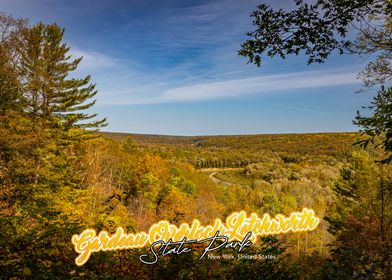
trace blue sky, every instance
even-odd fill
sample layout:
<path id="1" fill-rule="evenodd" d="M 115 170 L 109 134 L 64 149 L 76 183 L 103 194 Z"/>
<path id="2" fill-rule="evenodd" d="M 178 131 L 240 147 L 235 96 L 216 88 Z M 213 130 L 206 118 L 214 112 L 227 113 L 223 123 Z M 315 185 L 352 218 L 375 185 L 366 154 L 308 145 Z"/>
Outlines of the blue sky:
<path id="1" fill-rule="evenodd" d="M 73 55 L 84 58 L 74 76 L 90 74 L 99 91 L 94 111 L 109 119 L 109 125 L 105 131 L 159 134 L 188 135 L 278 133 L 349 131 L 359 130 L 351 124 L 357 110 L 371 102 L 372 92 L 359 94 L 353 93 L 362 86 L 355 76 L 367 64 L 365 59 L 358 56 L 333 54 L 325 64 L 307 65 L 303 54 L 282 60 L 278 58 L 266 58 L 261 68 L 248 64 L 246 58 L 237 55 L 240 45 L 246 38 L 246 32 L 253 30 L 249 13 L 263 1 L 243 0 L 190 1 L 178 0 L 159 1 L 155 0 L 134 0 L 130 1 L 110 0 L 61 1 L 57 0 L 1 0 L 0 11 L 18 17 L 28 18 L 32 24 L 39 21 L 50 23 L 55 22 L 66 28 L 64 40 L 71 46 Z M 293 6 L 291 0 L 273 1 L 273 7 L 287 9 Z"/>

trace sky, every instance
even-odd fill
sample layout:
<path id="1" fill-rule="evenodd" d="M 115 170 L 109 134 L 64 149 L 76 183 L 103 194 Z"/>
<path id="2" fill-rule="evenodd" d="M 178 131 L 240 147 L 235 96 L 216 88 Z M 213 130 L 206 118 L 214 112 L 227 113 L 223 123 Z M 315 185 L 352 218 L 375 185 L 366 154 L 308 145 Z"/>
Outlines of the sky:
<path id="1" fill-rule="evenodd" d="M 84 56 L 78 68 L 72 75 L 78 78 L 90 74 L 98 89 L 97 102 L 92 111 L 108 119 L 109 124 L 103 131 L 154 134 L 187 135 L 258 134 L 356 131 L 360 129 L 351 123 L 357 111 L 370 103 L 374 92 L 354 93 L 362 86 L 356 75 L 367 63 L 366 58 L 350 55 L 333 54 L 326 63 L 307 65 L 307 58 L 303 55 L 287 57 L 283 60 L 279 58 L 265 58 L 261 67 L 246 63 L 247 59 L 237 54 L 241 44 L 247 39 L 246 33 L 255 29 L 249 15 L 263 0 L 201 0 L 197 1 L 179 0 L 78 0 L 0 0 L 0 11 L 13 16 L 28 18 L 31 25 L 40 21 L 47 23 L 57 23 L 65 28 L 64 40 L 70 46 L 73 58 Z M 293 0 L 275 0 L 270 3 L 275 8 L 289 9 L 293 7 Z"/>

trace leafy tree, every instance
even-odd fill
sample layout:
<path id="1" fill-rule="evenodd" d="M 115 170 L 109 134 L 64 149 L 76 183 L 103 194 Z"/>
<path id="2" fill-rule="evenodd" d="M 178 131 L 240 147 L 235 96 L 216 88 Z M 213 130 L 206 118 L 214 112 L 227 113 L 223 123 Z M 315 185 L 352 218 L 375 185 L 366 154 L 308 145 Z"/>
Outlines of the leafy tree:
<path id="1" fill-rule="evenodd" d="M 13 111 L 17 109 L 23 99 L 23 95 L 21 94 L 20 85 L 15 72 L 10 63 L 8 56 L 9 55 L 5 49 L 3 45 L 0 45 L 0 114 L 4 115 L 6 111 L 13 110 Z"/>
<path id="2" fill-rule="evenodd" d="M 239 54 L 248 58 L 250 62 L 260 66 L 263 54 L 273 57 L 277 55 L 283 58 L 290 54 L 298 55 L 303 50 L 308 58 L 308 63 L 320 63 L 325 61 L 334 50 L 338 50 L 341 54 L 345 52 L 363 55 L 377 55 L 358 76 L 363 80 L 365 88 L 387 83 L 392 77 L 392 67 L 391 63 L 392 55 L 392 2 L 387 0 L 360 0 L 350 1 L 318 0 L 311 4 L 306 3 L 302 0 L 296 0 L 296 9 L 290 11 L 274 10 L 266 4 L 262 4 L 250 15 L 254 18 L 253 23 L 256 27 L 255 31 L 248 33 L 250 39 L 243 43 Z M 370 109 L 374 109 L 377 113 L 373 119 L 364 118 L 359 115 L 354 123 L 364 127 L 365 131 L 374 140 L 374 136 L 384 132 L 385 140 L 382 146 L 387 153 L 390 149 L 388 143 L 392 140 L 388 125 L 391 119 L 390 111 L 385 109 L 389 91 L 382 88 Z M 350 26 L 359 31 L 354 40 L 347 38 Z M 385 123 L 381 124 L 380 113 Z"/>
<path id="3" fill-rule="evenodd" d="M 0 222 L 1 231 L 0 238 L 0 274 L 7 278 L 15 277 L 22 278 L 32 275 L 50 279 L 68 274 L 72 265 L 72 249 L 69 245 L 69 235 L 80 230 L 81 220 L 86 202 L 73 204 L 71 202 L 82 201 L 86 194 L 79 162 L 83 154 L 82 144 L 63 140 L 82 140 L 92 133 L 86 129 L 96 129 L 103 125 L 106 120 L 88 121 L 96 115 L 85 114 L 83 110 L 90 108 L 95 101 L 84 103 L 96 94 L 93 84 L 89 84 L 90 77 L 79 79 L 71 79 L 67 78 L 71 71 L 75 70 L 81 59 L 69 62 L 68 47 L 62 40 L 64 30 L 56 25 L 38 24 L 29 28 L 26 21 L 0 14 L 0 135 L 0 205 L 1 203 Z"/>
<path id="4" fill-rule="evenodd" d="M 360 54 L 381 51 L 391 52 L 391 24 L 389 16 L 391 12 L 391 5 L 389 0 L 352 0 L 348 1 L 324 0 L 318 0 L 311 4 L 306 3 L 302 0 L 295 0 L 296 7 L 293 11 L 275 10 L 265 4 L 261 4 L 251 15 L 256 30 L 247 34 L 251 38 L 242 44 L 239 54 L 248 58 L 250 62 L 260 66 L 262 59 L 261 55 L 266 54 L 271 57 L 278 55 L 283 58 L 290 54 L 298 55 L 303 49 L 308 57 L 308 63 L 324 62 L 333 51 L 337 50 L 341 53 L 347 52 Z M 359 30 L 357 40 L 351 40 L 346 37 L 351 26 Z"/>
<path id="5" fill-rule="evenodd" d="M 390 186 L 385 186 L 384 171 L 365 151 L 355 152 L 349 166 L 342 168 L 340 176 L 335 182 L 333 188 L 336 195 L 336 209 L 330 209 L 329 214 L 325 219 L 329 222 L 330 226 L 329 230 L 335 235 L 336 239 L 332 245 L 332 258 L 321 271 L 323 279 L 390 279 L 391 275 L 391 230 L 387 221 L 391 221 L 390 192 Z M 386 188 L 384 195 L 379 191 Z"/>
<path id="6" fill-rule="evenodd" d="M 383 163 L 388 163 L 392 161 L 392 92 L 392 88 L 385 89 L 383 86 L 376 96 L 375 96 L 371 106 L 367 107 L 367 109 L 372 110 L 373 114 L 369 117 L 364 116 L 357 112 L 357 116 L 354 121 L 354 125 L 355 124 L 362 127 L 364 132 L 369 136 L 368 138 L 360 141 L 359 143 L 363 144 L 366 147 L 369 143 L 373 143 L 377 146 L 382 147 L 386 154 L 386 158 L 380 161 Z"/>
<path id="7" fill-rule="evenodd" d="M 333 51 L 375 57 L 358 76 L 363 80 L 365 90 L 378 84 L 382 86 L 369 109 L 373 110 L 373 116 L 365 117 L 358 113 L 354 123 L 362 127 L 369 138 L 359 142 L 365 145 L 373 143 L 383 148 L 387 157 L 383 162 L 391 162 L 392 137 L 391 128 L 391 89 L 382 87 L 392 79 L 391 55 L 392 47 L 392 26 L 391 22 L 392 2 L 388 0 L 357 0 L 351 1 L 317 0 L 310 4 L 302 0 L 295 0 L 296 8 L 290 11 L 275 10 L 266 4 L 262 4 L 251 15 L 256 29 L 247 35 L 251 38 L 242 44 L 239 54 L 248 58 L 249 62 L 260 66 L 263 54 L 272 57 L 279 56 L 283 58 L 291 54 L 299 55 L 304 50 L 308 64 L 325 62 Z M 389 197 L 385 187 L 390 185 L 390 178 L 386 179 L 381 166 L 379 171 L 375 170 L 369 171 L 376 166 L 369 167 L 372 163 L 367 160 L 365 165 L 361 164 L 354 166 L 355 174 L 349 169 L 342 169 L 342 181 L 334 187 L 338 199 L 336 213 L 341 213 L 340 219 L 327 218 L 333 234 L 337 237 L 332 264 L 324 273 L 324 278 L 354 278 L 358 279 L 388 277 L 391 273 L 389 269 L 391 257 L 385 248 L 389 248 L 390 236 L 388 229 L 390 211 L 386 203 Z M 358 31 L 357 36 L 352 40 L 349 32 L 352 28 Z M 368 238 L 372 242 L 372 247 L 368 248 Z"/>
<path id="8" fill-rule="evenodd" d="M 4 116 L 6 112 L 13 111 L 21 111 L 21 109 L 24 105 L 24 98 L 22 94 L 15 65 L 18 58 L 17 48 L 21 45 L 21 33 L 26 27 L 27 22 L 22 19 L 15 19 L 9 16 L 0 13 L 0 114 Z"/>

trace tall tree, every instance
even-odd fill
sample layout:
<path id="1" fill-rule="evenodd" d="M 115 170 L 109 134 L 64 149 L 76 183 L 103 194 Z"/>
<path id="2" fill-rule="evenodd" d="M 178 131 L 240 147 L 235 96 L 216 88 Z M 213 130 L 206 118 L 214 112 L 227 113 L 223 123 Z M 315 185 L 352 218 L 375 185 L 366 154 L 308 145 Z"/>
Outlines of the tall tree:
<path id="1" fill-rule="evenodd" d="M 365 146 L 372 142 L 376 146 L 382 147 L 385 152 L 385 158 L 380 161 L 383 163 L 388 163 L 392 161 L 392 88 L 385 89 L 383 86 L 376 96 L 375 96 L 371 106 L 367 107 L 367 109 L 372 110 L 373 114 L 369 117 L 361 115 L 359 110 L 353 124 L 355 124 L 362 127 L 364 132 L 370 136 L 366 139 L 359 142 Z"/>
<path id="2" fill-rule="evenodd" d="M 86 192 L 86 186 L 81 175 L 83 169 L 80 164 L 84 153 L 82 140 L 94 136 L 89 133 L 105 124 L 105 120 L 91 120 L 97 115 L 84 112 L 96 102 L 91 100 L 96 94 L 95 85 L 90 83 L 90 76 L 81 79 L 69 78 L 69 74 L 77 68 L 82 58 L 72 60 L 68 53 L 70 48 L 62 41 L 64 30 L 55 24 L 48 25 L 40 23 L 32 27 L 28 27 L 26 21 L 16 19 L 0 14 L 0 206 L 0 275 L 9 278 L 24 278 L 33 274 L 45 279 L 54 279 L 60 274 L 69 276 L 67 264 L 72 264 L 68 231 L 78 231 L 75 227 L 81 226 L 80 217 L 76 219 L 73 212 L 75 198 L 82 192 Z M 54 250 L 69 252 L 61 255 L 54 252 Z"/>
<path id="3" fill-rule="evenodd" d="M 56 24 L 48 24 L 38 23 L 32 27 L 24 30 L 24 43 L 19 51 L 21 56 L 19 69 L 21 76 L 21 80 L 24 94 L 29 101 L 29 105 L 27 109 L 34 117 L 42 120 L 46 123 L 52 126 L 61 128 L 66 131 L 72 128 L 98 128 L 105 125 L 106 119 L 91 121 L 97 115 L 80 112 L 93 106 L 96 100 L 90 100 L 96 95 L 95 84 L 90 83 L 90 75 L 80 79 L 74 78 L 68 78 L 69 74 L 76 69 L 82 58 L 72 60 L 69 52 L 70 48 L 66 43 L 62 42 L 64 29 Z"/>
<path id="4" fill-rule="evenodd" d="M 16 19 L 1 13 L 0 14 L 0 115 L 3 116 L 6 112 L 13 111 L 20 111 L 25 104 L 23 104 L 25 100 L 23 96 L 15 67 L 19 57 L 17 50 L 21 43 L 21 33 L 26 27 L 28 21 L 21 19 Z"/>

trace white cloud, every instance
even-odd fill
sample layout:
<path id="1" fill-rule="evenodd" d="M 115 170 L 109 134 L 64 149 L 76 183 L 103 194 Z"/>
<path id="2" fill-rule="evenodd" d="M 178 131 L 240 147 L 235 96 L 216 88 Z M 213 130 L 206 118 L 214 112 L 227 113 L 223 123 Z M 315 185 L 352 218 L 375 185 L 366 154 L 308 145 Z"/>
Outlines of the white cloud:
<path id="1" fill-rule="evenodd" d="M 329 71 L 318 71 L 316 72 L 303 72 L 284 74 L 272 75 L 261 77 L 233 80 L 199 84 L 171 89 L 165 92 L 162 97 L 162 100 L 173 101 L 192 101 L 213 99 L 232 96 L 236 96 L 252 94 L 260 94 L 275 91 L 306 88 L 313 88 L 357 83 L 356 73 L 347 73 L 343 72 L 337 73 Z"/>
<path id="2" fill-rule="evenodd" d="M 108 102 L 103 102 L 106 104 L 116 104 L 116 100 L 121 100 L 121 104 L 145 104 L 166 103 L 189 102 L 201 101 L 225 98 L 267 94 L 279 91 L 312 88 L 320 88 L 332 86 L 355 84 L 359 83 L 356 72 L 345 69 L 336 69 L 325 71 L 308 71 L 283 74 L 269 75 L 258 77 L 217 81 L 205 83 L 198 83 L 186 86 L 167 88 L 162 88 L 156 87 L 151 95 L 151 90 L 144 96 L 142 87 L 135 91 L 130 91 L 122 90 L 113 95 L 109 94 L 115 98 Z"/>
<path id="3" fill-rule="evenodd" d="M 71 48 L 70 52 L 72 56 L 73 59 L 81 57 L 83 57 L 83 58 L 79 65 L 79 70 L 84 70 L 82 71 L 90 70 L 92 71 L 106 68 L 116 66 L 120 63 L 120 60 L 104 54 L 93 51 L 89 51 L 83 50 L 76 48 Z"/>

